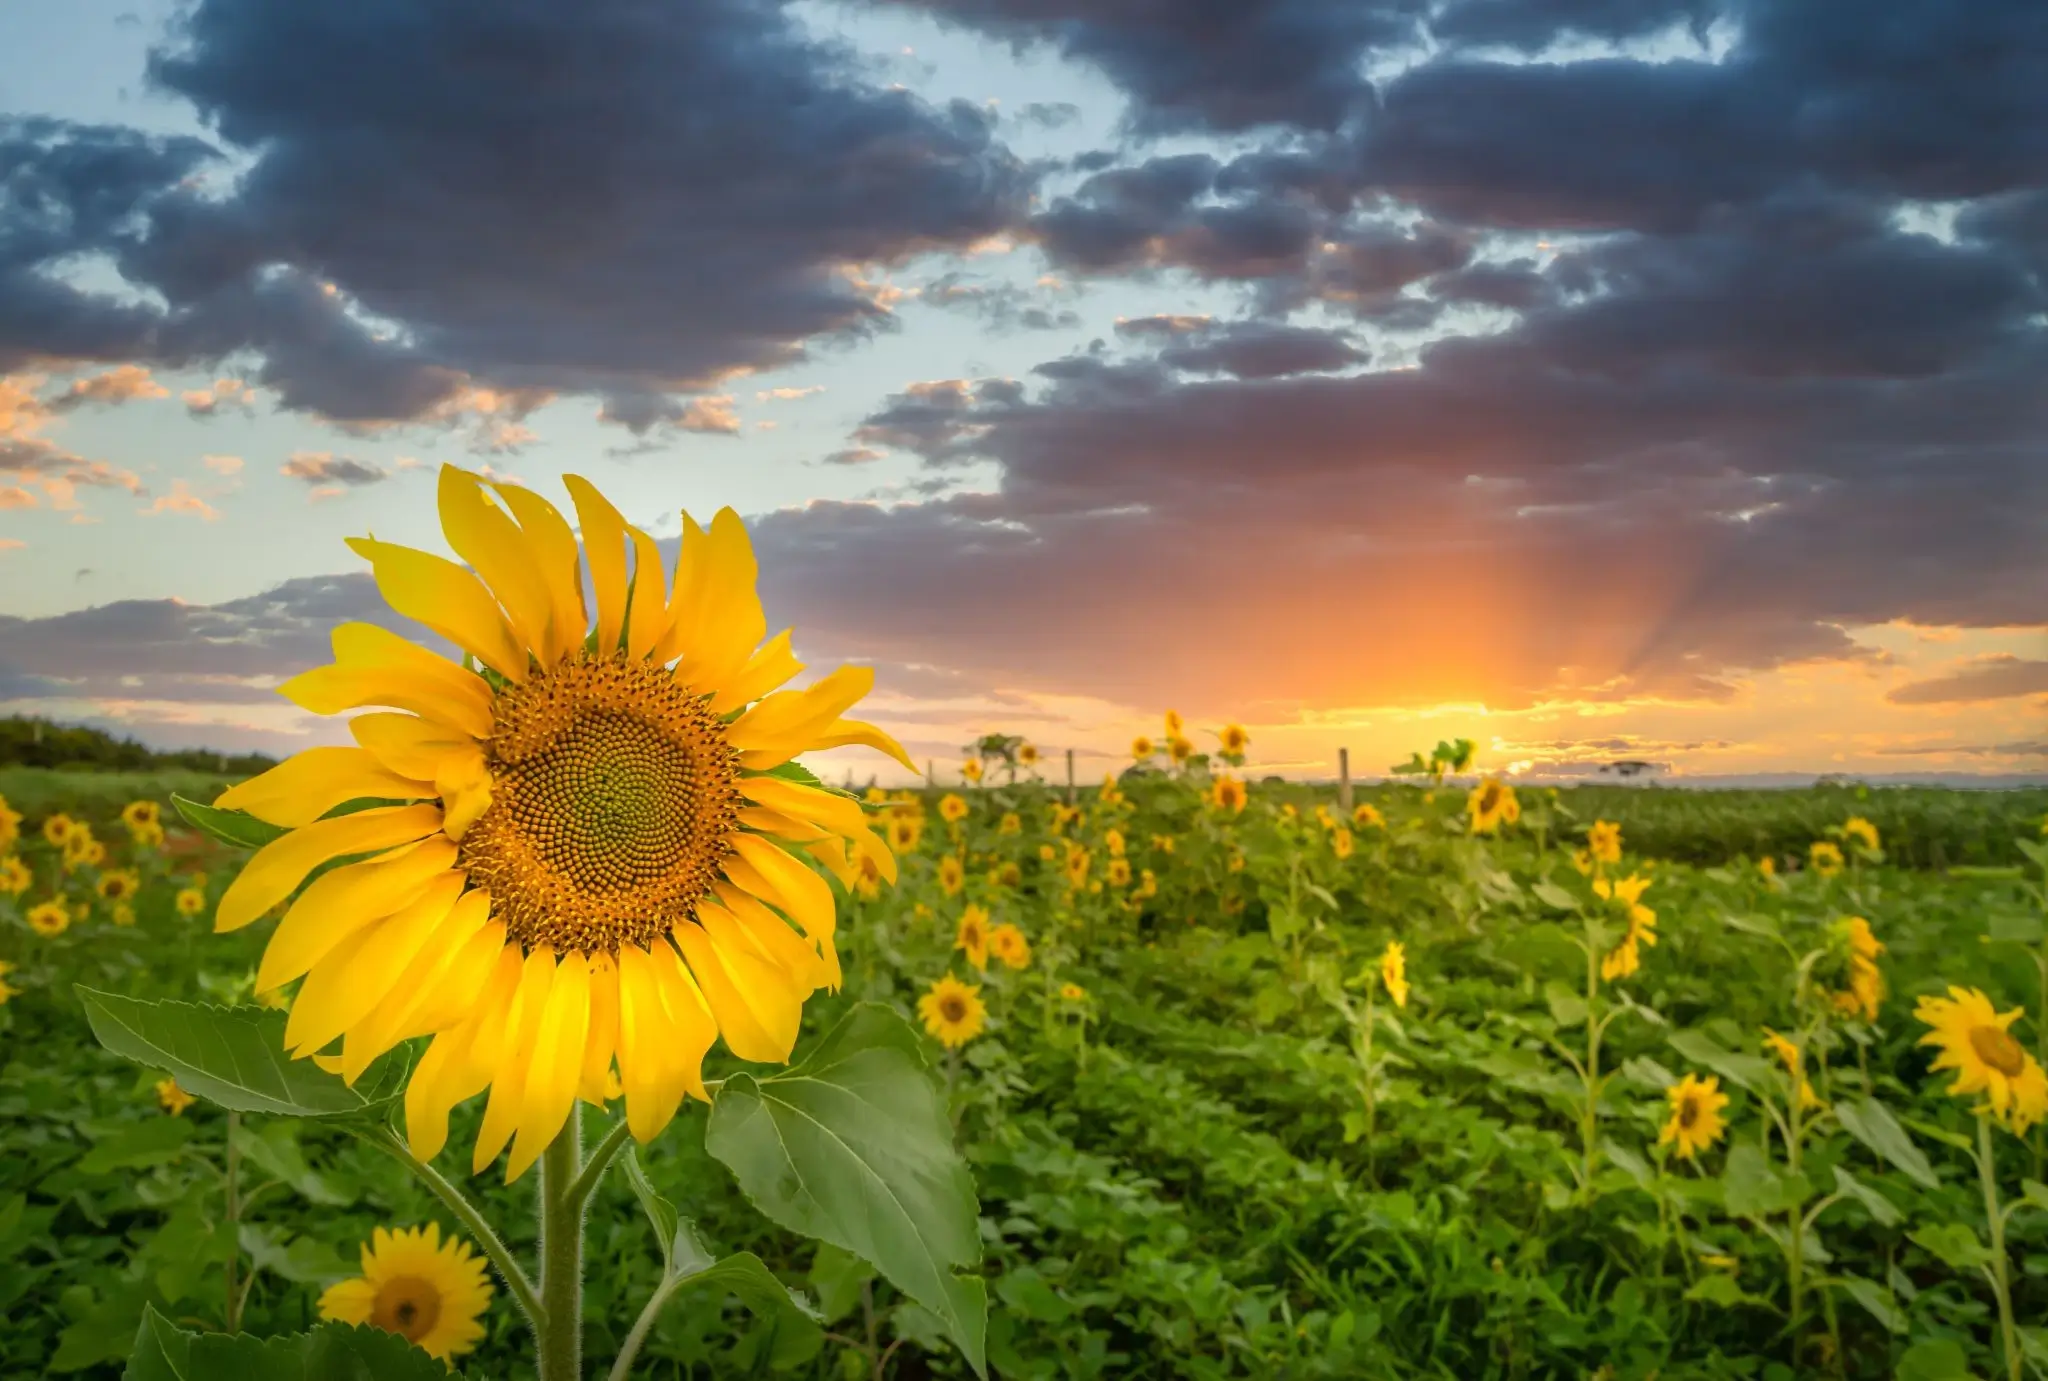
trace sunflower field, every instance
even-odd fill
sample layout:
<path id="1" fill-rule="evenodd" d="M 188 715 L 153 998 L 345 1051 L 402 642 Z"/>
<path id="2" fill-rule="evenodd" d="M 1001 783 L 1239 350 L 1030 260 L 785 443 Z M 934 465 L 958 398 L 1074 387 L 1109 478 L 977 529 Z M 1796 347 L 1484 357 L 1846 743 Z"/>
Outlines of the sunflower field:
<path id="1" fill-rule="evenodd" d="M 459 663 L 367 624 L 336 631 L 335 659 L 281 688 L 315 714 L 356 710 L 353 748 L 315 748 L 254 777 L 0 771 L 0 1375 L 315 1381 L 346 1378 L 1123 1377 L 2042 1378 L 2048 1357 L 2048 793 L 1821 787 L 1773 794 L 1526 786 L 1474 771 L 1470 744 L 1442 745 L 1356 792 L 1259 776 L 1252 734 L 1167 719 L 1118 772 L 1078 786 L 1023 738 L 991 733 L 917 790 L 828 786 L 796 759 L 848 743 L 902 751 L 847 712 L 871 678 L 845 668 L 794 692 L 788 635 L 764 641 L 746 536 L 730 514 L 686 532 L 672 590 L 646 538 L 580 489 L 581 543 L 550 506 L 453 473 L 441 493 L 450 540 L 474 569 L 368 540 L 357 544 L 392 603 L 467 653 Z"/>

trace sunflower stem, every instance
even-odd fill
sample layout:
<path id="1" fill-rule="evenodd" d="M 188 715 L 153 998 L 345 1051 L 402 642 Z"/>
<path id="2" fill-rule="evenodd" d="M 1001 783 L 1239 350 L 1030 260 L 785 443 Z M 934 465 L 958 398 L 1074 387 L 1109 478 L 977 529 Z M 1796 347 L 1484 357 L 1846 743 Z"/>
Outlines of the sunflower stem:
<path id="1" fill-rule="evenodd" d="M 546 1316 L 534 1287 L 508 1246 L 459 1187 L 440 1174 L 433 1166 L 414 1157 L 403 1141 L 389 1127 L 380 1127 L 376 1133 L 350 1128 L 355 1136 L 391 1155 L 412 1172 L 459 1220 L 494 1266 L 527 1319 L 537 1339 L 542 1335 Z"/>
<path id="2" fill-rule="evenodd" d="M 540 1294 L 544 1321 L 539 1330 L 538 1367 L 539 1381 L 581 1381 L 582 1247 L 583 1201 L 574 1194 L 582 1172 L 580 1110 L 574 1108 L 560 1133 L 542 1154 L 539 1174 L 541 1279 Z"/>
<path id="3" fill-rule="evenodd" d="M 1985 1205 L 1992 1260 L 1989 1274 L 1999 1312 L 2002 1350 L 2011 1381 L 2022 1381 L 2022 1361 L 2011 1303 L 2010 1262 L 2004 1235 L 2004 1217 L 2000 1210 L 1996 1176 L 1996 1164 L 1990 1117 L 1980 1112 L 1978 1116 L 1978 1139 L 1977 1160 Z"/>
<path id="4" fill-rule="evenodd" d="M 594 1192 L 613 1159 L 623 1147 L 629 1135 L 628 1124 L 622 1117 L 607 1133 L 594 1149 L 574 1183 L 568 1187 L 567 1198 L 580 1211 Z"/>

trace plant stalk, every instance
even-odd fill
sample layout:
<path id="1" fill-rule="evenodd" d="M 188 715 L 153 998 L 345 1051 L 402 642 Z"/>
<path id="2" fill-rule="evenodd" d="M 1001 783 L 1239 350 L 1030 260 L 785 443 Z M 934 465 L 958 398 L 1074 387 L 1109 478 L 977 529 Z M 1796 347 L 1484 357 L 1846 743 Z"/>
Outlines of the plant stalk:
<path id="1" fill-rule="evenodd" d="M 541 1212 L 540 1247 L 541 1264 L 540 1301 L 545 1320 L 539 1330 L 538 1367 L 540 1381 L 581 1381 L 582 1247 L 583 1201 L 575 1195 L 582 1169 L 580 1115 L 578 1106 L 541 1157 L 538 1189 Z"/>
<path id="2" fill-rule="evenodd" d="M 2005 1245 L 2004 1222 L 1999 1203 L 1990 1117 L 1980 1114 L 1978 1118 L 1978 1145 L 1977 1158 L 1986 1212 L 1992 1259 L 1989 1275 L 1994 1291 L 1999 1314 L 2002 1350 L 2010 1381 L 2022 1381 L 2022 1360 L 2011 1302 L 2010 1259 Z"/>
<path id="3" fill-rule="evenodd" d="M 241 1315 L 244 1292 L 239 1286 L 240 1249 L 239 1229 L 243 1205 L 239 1191 L 240 1156 L 237 1135 L 240 1125 L 239 1112 L 228 1110 L 226 1120 L 226 1149 L 224 1183 L 224 1218 L 228 1230 L 229 1246 L 225 1269 L 225 1298 L 224 1319 L 227 1333 L 234 1334 L 241 1332 Z"/>

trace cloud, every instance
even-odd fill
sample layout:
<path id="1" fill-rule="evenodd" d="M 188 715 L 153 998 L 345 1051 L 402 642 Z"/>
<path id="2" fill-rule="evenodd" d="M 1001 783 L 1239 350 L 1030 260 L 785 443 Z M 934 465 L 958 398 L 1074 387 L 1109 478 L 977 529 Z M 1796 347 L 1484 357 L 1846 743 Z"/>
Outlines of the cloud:
<path id="1" fill-rule="evenodd" d="M 1036 291 L 1005 283 L 990 283 L 959 272 L 948 272 L 918 290 L 919 300 L 937 308 L 969 311 L 996 331 L 1073 329 L 1081 325 L 1081 316 L 1070 308 L 1057 305 L 1053 293 L 1043 289 Z"/>
<path id="2" fill-rule="evenodd" d="M 822 458 L 824 463 L 836 465 L 857 465 L 869 463 L 885 458 L 888 453 L 884 450 L 868 446 L 857 446 L 833 451 Z"/>
<path id="3" fill-rule="evenodd" d="M 739 435 L 742 427 L 734 409 L 734 397 L 729 394 L 710 395 L 686 400 L 655 392 L 639 392 L 608 397 L 599 413 L 600 422 L 620 425 L 638 437 L 658 429 L 707 434 Z"/>
<path id="4" fill-rule="evenodd" d="M 231 455 L 218 455 L 210 454 L 202 457 L 202 462 L 209 471 L 225 476 L 232 476 L 240 473 L 245 466 L 242 457 Z"/>
<path id="5" fill-rule="evenodd" d="M 359 487 L 380 483 L 388 479 L 391 472 L 372 462 L 366 462 L 324 451 L 300 451 L 292 453 L 286 464 L 280 467 L 281 474 L 316 487 L 316 495 L 324 487 L 329 495 L 341 492 L 336 486 Z"/>
<path id="6" fill-rule="evenodd" d="M 1975 703 L 2048 693 L 2048 660 L 2027 660 L 2011 654 L 1994 654 L 1975 659 L 1953 673 L 1905 684 L 1891 691 L 1887 698 L 1893 705 L 1927 705 Z"/>
<path id="7" fill-rule="evenodd" d="M 197 517 L 208 522 L 218 521 L 220 512 L 199 495 L 193 493 L 185 479 L 174 479 L 170 493 L 158 495 L 144 512 L 149 515 L 164 514 L 183 514 Z"/>
<path id="8" fill-rule="evenodd" d="M 812 385 L 801 387 L 780 387 L 757 391 L 756 398 L 759 402 L 776 401 L 797 401 L 826 391 L 824 385 Z"/>
<path id="9" fill-rule="evenodd" d="M 253 411 L 254 390 L 242 380 L 233 378 L 222 378 L 205 388 L 182 392 L 180 398 L 188 413 L 195 418 L 211 417 L 231 408 L 247 413 Z"/>
<path id="10" fill-rule="evenodd" d="M 88 404 L 111 405 L 131 401 L 169 397 L 169 390 L 157 383 L 145 367 L 124 365 L 72 381 L 65 390 L 49 402 L 52 412 L 67 412 Z"/>
<path id="11" fill-rule="evenodd" d="M 56 408 L 36 393 L 43 377 L 35 375 L 0 375 L 0 508 L 35 508 L 46 500 L 56 511 L 78 510 L 77 492 L 79 488 L 121 490 L 140 496 L 147 491 L 138 475 L 105 462 L 87 459 L 40 434 L 56 417 Z"/>
<path id="12" fill-rule="evenodd" d="M 8 538 L 0 538 L 0 551 L 24 550 L 27 544 L 22 539 Z"/>

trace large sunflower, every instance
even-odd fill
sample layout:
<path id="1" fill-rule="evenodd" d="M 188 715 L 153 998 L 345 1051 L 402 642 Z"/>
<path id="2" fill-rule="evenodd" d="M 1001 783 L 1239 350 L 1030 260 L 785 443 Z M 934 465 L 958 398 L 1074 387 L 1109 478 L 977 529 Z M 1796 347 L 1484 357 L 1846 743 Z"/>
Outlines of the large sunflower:
<path id="1" fill-rule="evenodd" d="M 672 1118 L 686 1092 L 705 1097 L 700 1061 L 717 1036 L 743 1060 L 786 1061 L 809 993 L 839 983 L 833 892 L 801 853 L 850 884 L 863 857 L 893 881 L 896 865 L 855 800 L 815 786 L 787 766 L 801 752 L 862 743 L 909 762 L 887 733 L 841 716 L 872 686 L 870 669 L 840 668 L 799 691 L 777 690 L 802 669 L 784 632 L 766 643 L 752 548 L 737 515 L 723 509 L 705 530 L 687 516 L 672 587 L 656 546 L 583 479 L 569 476 L 582 542 L 559 511 L 534 493 L 444 466 L 438 487 L 442 529 L 465 565 L 377 540 L 353 540 L 390 605 L 460 648 L 460 664 L 372 624 L 346 623 L 333 632 L 335 662 L 289 680 L 280 692 L 319 715 L 380 706 L 349 723 L 357 746 L 309 748 L 216 801 L 290 830 L 255 854 L 219 901 L 216 930 L 237 930 L 294 896 L 258 967 L 263 993 L 302 978 L 285 1037 L 295 1057 L 341 1048 L 330 1064 L 351 1080 L 401 1040 L 434 1035 L 406 1090 L 408 1139 L 423 1160 L 443 1148 L 452 1106 L 490 1090 L 472 1165 L 479 1171 L 511 1143 L 508 1178 L 520 1176 L 562 1128 L 577 1097 L 601 1105 L 614 1062 L 632 1134 L 646 1142 Z M 386 804 L 337 815 L 335 808 L 367 797 Z"/>
<path id="2" fill-rule="evenodd" d="M 2048 1118 L 2048 1075 L 2008 1029 L 2024 1014 L 2018 1007 L 2000 1014 L 1981 990 L 1950 986 L 1948 997 L 1922 996 L 1915 1017 L 1933 1029 L 1919 1043 L 1937 1047 L 1941 1053 L 1931 1066 L 1932 1071 L 1954 1070 L 1957 1077 L 1948 1090 L 1954 1096 L 1985 1094 L 1985 1112 L 2022 1137 L 2034 1124 Z"/>
<path id="3" fill-rule="evenodd" d="M 493 1293 L 483 1260 L 473 1255 L 469 1244 L 453 1237 L 442 1242 L 438 1225 L 429 1223 L 422 1229 L 374 1229 L 372 1242 L 361 1248 L 362 1275 L 336 1283 L 323 1293 L 318 1305 L 322 1318 L 356 1324 L 368 1324 L 400 1335 L 442 1361 L 473 1349 L 486 1331 L 480 1321 Z"/>

